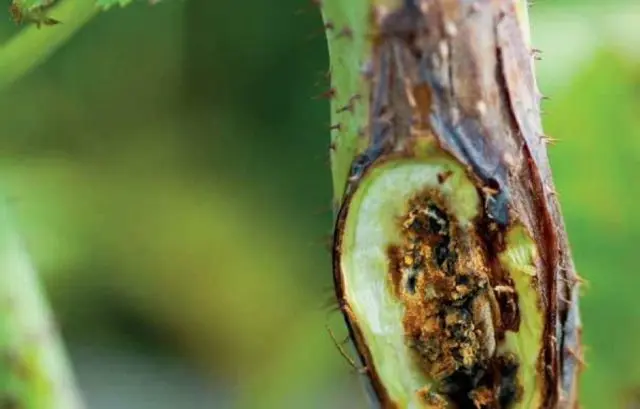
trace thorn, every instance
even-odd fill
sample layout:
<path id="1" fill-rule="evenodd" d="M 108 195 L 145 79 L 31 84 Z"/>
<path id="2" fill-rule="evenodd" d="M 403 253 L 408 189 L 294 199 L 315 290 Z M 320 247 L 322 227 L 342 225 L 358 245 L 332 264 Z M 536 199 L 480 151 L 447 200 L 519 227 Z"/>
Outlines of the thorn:
<path id="1" fill-rule="evenodd" d="M 352 113 L 353 113 L 354 106 L 355 101 L 359 100 L 362 96 L 360 94 L 356 94 L 349 98 L 349 102 L 344 106 L 340 108 L 335 112 L 338 113 L 342 113 L 348 111 Z"/>
<path id="2" fill-rule="evenodd" d="M 530 51 L 531 56 L 535 59 L 534 60 L 540 61 L 542 59 L 541 56 L 542 52 L 541 50 L 536 48 L 532 48 Z"/>
<path id="3" fill-rule="evenodd" d="M 342 127 L 341 123 L 337 123 L 337 124 L 332 125 L 328 128 L 332 131 L 334 130 L 337 131 L 341 131 Z"/>
<path id="4" fill-rule="evenodd" d="M 338 342 L 333 332 L 329 326 L 325 324 L 325 326 L 338 350 L 344 359 L 348 362 L 351 367 L 359 373 L 363 374 L 367 372 L 367 367 L 358 367 L 354 359 L 349 356 L 344 349 L 342 344 Z"/>
<path id="5" fill-rule="evenodd" d="M 333 292 L 333 288 L 331 288 L 331 293 L 322 304 L 321 308 L 324 310 L 329 314 L 334 313 L 340 311 L 340 309 L 338 301 L 336 298 L 335 294 Z"/>
<path id="6" fill-rule="evenodd" d="M 573 273 L 570 277 L 562 276 L 559 279 L 566 283 L 572 288 L 576 285 L 587 287 L 589 286 L 589 282 L 585 279 L 576 273 L 574 271 Z M 562 268 L 564 271 L 568 271 L 566 269 Z"/>
<path id="7" fill-rule="evenodd" d="M 335 29 L 333 22 L 329 21 L 323 25 L 323 29 L 315 32 L 308 36 L 307 40 L 311 40 L 314 39 L 325 32 L 326 31 L 331 31 Z"/>
<path id="8" fill-rule="evenodd" d="M 565 349 L 567 353 L 577 361 L 579 365 L 581 370 L 587 367 L 584 357 L 581 351 L 579 352 L 572 348 L 568 346 Z"/>
<path id="9" fill-rule="evenodd" d="M 336 142 L 331 142 L 329 146 L 329 150 L 332 152 L 335 152 L 336 148 Z"/>
<path id="10" fill-rule="evenodd" d="M 556 138 L 546 135 L 542 135 L 541 138 L 542 142 L 548 145 L 555 145 L 559 140 Z"/>
<path id="11" fill-rule="evenodd" d="M 589 281 L 583 277 L 578 274 L 579 273 L 574 272 L 572 279 L 573 280 L 580 285 L 583 285 L 587 287 L 590 285 Z"/>
<path id="12" fill-rule="evenodd" d="M 336 112 L 338 114 L 345 112 L 349 111 L 347 112 L 353 113 L 353 110 L 354 106 L 352 102 L 351 100 L 349 103 L 344 106 L 339 108 Z"/>
<path id="13" fill-rule="evenodd" d="M 559 197 L 559 195 L 558 193 L 553 187 L 546 185 L 546 189 L 550 195 L 557 197 Z"/>
<path id="14" fill-rule="evenodd" d="M 333 87 L 323 93 L 313 98 L 316 99 L 332 99 L 336 96 L 337 92 L 335 88 L 336 87 Z"/>
<path id="15" fill-rule="evenodd" d="M 344 37 L 348 39 L 352 39 L 353 37 L 353 31 L 350 27 L 346 26 L 344 26 L 337 35 L 336 39 L 337 38 L 341 38 Z"/>
<path id="16" fill-rule="evenodd" d="M 569 285 L 569 287 L 573 287 L 577 282 L 578 284 L 578 280 L 573 277 L 566 277 L 562 276 L 561 275 L 560 280 Z"/>
<path id="17" fill-rule="evenodd" d="M 562 295 L 558 295 L 558 299 L 563 302 L 567 305 L 571 305 L 571 301 L 566 298 Z"/>

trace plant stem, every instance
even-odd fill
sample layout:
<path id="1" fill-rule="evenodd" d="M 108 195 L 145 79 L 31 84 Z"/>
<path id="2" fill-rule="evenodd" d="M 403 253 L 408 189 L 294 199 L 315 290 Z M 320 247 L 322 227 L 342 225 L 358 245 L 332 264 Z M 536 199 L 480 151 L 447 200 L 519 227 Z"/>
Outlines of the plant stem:
<path id="1" fill-rule="evenodd" d="M 63 23 L 53 26 L 48 26 L 39 28 L 34 25 L 25 28 L 4 44 L 0 46 L 0 91 L 11 85 L 47 59 L 93 17 L 100 11 L 94 0 L 67 0 L 51 9 L 50 15 Z"/>
<path id="2" fill-rule="evenodd" d="M 327 94 L 332 103 L 332 164 L 336 218 L 333 259 L 336 294 L 359 357 L 368 376 L 377 406 L 407 408 L 489 407 L 527 409 L 574 409 L 577 405 L 577 383 L 582 364 L 578 294 L 580 278 L 576 275 L 548 161 L 539 108 L 541 96 L 536 85 L 525 0 L 474 2 L 463 0 L 326 0 L 321 3 L 330 51 L 332 88 Z"/>
<path id="3" fill-rule="evenodd" d="M 0 207 L 0 407 L 5 408 L 38 409 L 80 409 L 84 407 L 76 387 L 63 346 L 47 302 L 40 287 L 35 270 L 20 238 L 13 229 L 8 211 L 4 203 Z"/>

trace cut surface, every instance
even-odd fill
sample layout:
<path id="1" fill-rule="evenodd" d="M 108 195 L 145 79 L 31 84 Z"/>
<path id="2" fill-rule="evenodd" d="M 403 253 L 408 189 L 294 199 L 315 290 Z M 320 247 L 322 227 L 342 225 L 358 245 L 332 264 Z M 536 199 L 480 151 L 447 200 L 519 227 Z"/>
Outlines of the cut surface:
<path id="1" fill-rule="evenodd" d="M 497 231 L 487 223 L 480 192 L 457 164 L 444 158 L 426 160 L 400 158 L 378 163 L 366 173 L 351 196 L 341 217 L 337 277 L 347 318 L 357 333 L 356 346 L 364 359 L 377 391 L 389 408 L 473 409 L 477 408 L 530 409 L 541 407 L 542 382 L 539 373 L 539 361 L 544 324 L 535 275 L 537 258 L 534 244 L 520 225 L 512 226 L 500 240 L 490 234 Z"/>
<path id="2" fill-rule="evenodd" d="M 415 350 L 407 345 L 406 329 L 407 325 L 407 306 L 397 295 L 393 285 L 389 249 L 394 247 L 399 248 L 406 244 L 401 226 L 403 218 L 410 210 L 411 201 L 420 193 L 429 190 L 436 192 L 443 203 L 456 218 L 458 227 L 466 228 L 472 225 L 471 221 L 477 216 L 480 203 L 477 191 L 459 167 L 449 161 L 422 163 L 417 160 L 399 160 L 379 165 L 363 180 L 350 203 L 350 208 L 358 210 L 346 214 L 341 250 L 341 264 L 344 296 L 366 341 L 375 371 L 383 384 L 390 399 L 402 408 L 442 407 L 442 403 L 425 395 L 425 390 L 431 390 L 435 384 L 433 379 L 415 357 Z M 423 279 L 423 288 L 427 285 Z"/>

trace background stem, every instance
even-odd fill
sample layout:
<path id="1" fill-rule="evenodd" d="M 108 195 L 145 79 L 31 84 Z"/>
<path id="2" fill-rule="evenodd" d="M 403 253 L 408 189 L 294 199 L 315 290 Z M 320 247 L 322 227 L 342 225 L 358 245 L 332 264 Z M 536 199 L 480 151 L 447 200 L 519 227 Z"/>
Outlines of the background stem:
<path id="1" fill-rule="evenodd" d="M 0 408 L 43 409 L 80 409 L 84 407 L 79 396 L 63 347 L 48 304 L 42 292 L 33 266 L 20 238 L 13 229 L 10 217 L 3 202 L 0 206 Z"/>

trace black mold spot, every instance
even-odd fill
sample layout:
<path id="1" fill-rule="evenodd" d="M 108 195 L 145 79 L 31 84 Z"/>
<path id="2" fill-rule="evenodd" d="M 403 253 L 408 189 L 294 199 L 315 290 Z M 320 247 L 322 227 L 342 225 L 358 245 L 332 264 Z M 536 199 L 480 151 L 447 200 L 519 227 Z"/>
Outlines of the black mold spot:
<path id="1" fill-rule="evenodd" d="M 412 272 L 408 277 L 406 286 L 408 291 L 412 294 L 415 294 L 416 290 L 417 282 L 417 274 L 416 272 Z"/>
<path id="2" fill-rule="evenodd" d="M 450 254 L 448 245 L 450 240 L 448 239 L 443 239 L 435 248 L 435 259 L 438 266 L 442 266 L 447 259 L 449 258 Z"/>
<path id="3" fill-rule="evenodd" d="M 471 282 L 470 277 L 469 275 L 461 274 L 457 276 L 456 283 L 458 285 L 469 285 Z"/>
<path id="4" fill-rule="evenodd" d="M 446 213 L 433 203 L 428 206 L 429 218 L 429 225 L 431 232 L 441 235 L 445 235 L 449 233 L 449 219 Z"/>
<path id="5" fill-rule="evenodd" d="M 434 260 L 437 266 L 451 275 L 455 273 L 453 269 L 457 256 L 454 250 L 451 249 L 450 222 L 449 217 L 443 210 L 433 203 L 429 203 L 426 208 L 426 214 L 421 214 L 413 220 L 410 229 L 418 235 L 429 238 L 433 247 Z"/>
<path id="6" fill-rule="evenodd" d="M 517 378 L 516 378 L 519 367 L 518 363 L 514 359 L 502 358 L 499 367 L 499 377 L 500 381 L 498 389 L 498 399 L 501 408 L 508 408 L 513 406 L 517 399 L 519 394 L 519 387 L 517 383 Z"/>
<path id="7" fill-rule="evenodd" d="M 477 366 L 469 370 L 463 369 L 457 371 L 444 380 L 439 390 L 442 393 L 447 395 L 457 409 L 477 409 L 476 405 L 470 397 L 470 392 L 486 383 L 485 370 L 482 366 Z"/>
<path id="8" fill-rule="evenodd" d="M 436 205 L 433 203 L 429 203 L 426 208 L 426 214 L 418 214 L 409 228 L 417 234 L 423 236 L 435 235 L 448 236 L 449 232 L 449 224 L 450 226 L 448 215 Z"/>
<path id="9" fill-rule="evenodd" d="M 501 356 L 484 363 L 479 364 L 469 369 L 461 368 L 445 379 L 438 388 L 438 392 L 448 397 L 456 409 L 478 409 L 471 396 L 473 391 L 483 387 L 494 391 L 497 402 L 488 406 L 481 406 L 481 409 L 492 407 L 497 403 L 497 408 L 504 409 L 512 408 L 520 396 L 520 388 L 517 382 L 518 362 L 511 356 Z"/>

